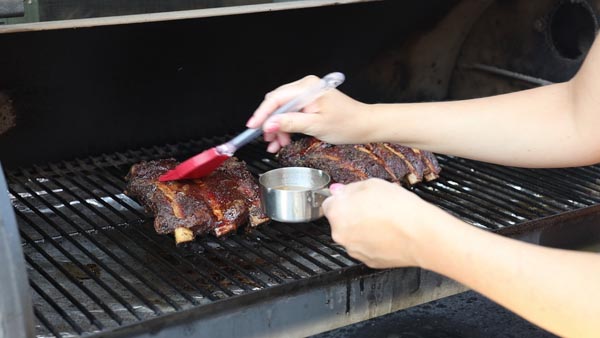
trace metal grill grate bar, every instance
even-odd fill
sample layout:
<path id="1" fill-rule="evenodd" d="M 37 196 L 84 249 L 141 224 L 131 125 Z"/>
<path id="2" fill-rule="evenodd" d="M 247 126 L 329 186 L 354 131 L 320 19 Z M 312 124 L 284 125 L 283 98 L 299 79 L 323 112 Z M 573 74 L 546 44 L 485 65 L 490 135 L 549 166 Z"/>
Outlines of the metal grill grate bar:
<path id="1" fill-rule="evenodd" d="M 310 238 L 314 241 L 322 245 L 328 249 L 338 254 L 353 263 L 358 263 L 358 261 L 350 257 L 345 250 L 341 249 L 339 246 L 333 245 L 318 237 L 305 230 L 302 226 L 293 227 L 287 224 L 283 223 L 280 225 L 290 229 L 289 232 L 298 231 Z M 317 225 L 311 222 L 311 223 L 302 224 L 312 229 L 320 228 Z M 336 259 L 338 265 L 345 267 L 349 265 Z M 320 232 L 329 237 L 331 235 L 328 233 Z M 331 258 L 335 258 L 332 255 Z"/>
<path id="2" fill-rule="evenodd" d="M 34 307 L 33 311 L 35 316 L 40 323 L 52 334 L 57 337 L 60 337 L 60 334 L 56 329 L 43 314 L 42 312 L 37 309 L 37 307 Z"/>
<path id="3" fill-rule="evenodd" d="M 466 175 L 459 171 L 447 171 L 443 174 L 449 181 L 450 184 L 455 183 L 463 190 L 470 189 L 475 195 L 485 199 L 489 198 L 489 201 L 497 201 L 497 204 L 508 210 L 515 210 L 528 219 L 533 219 L 549 213 L 554 213 L 559 212 L 562 210 L 542 203 L 531 203 L 524 198 L 520 194 L 515 194 L 510 191 L 503 191 L 507 188 L 499 184 L 492 180 L 483 180 L 477 177 Z"/>
<path id="4" fill-rule="evenodd" d="M 491 223 L 487 217 L 476 211 L 473 211 L 456 202 L 444 199 L 444 197 L 434 193 L 433 192 L 435 188 L 429 187 L 427 188 L 414 188 L 413 191 L 420 197 L 429 202 L 438 205 L 454 215 L 466 220 L 475 225 L 491 229 L 496 229 L 500 227 L 497 224 Z"/>
<path id="5" fill-rule="evenodd" d="M 546 170 L 539 170 L 534 176 L 538 176 L 538 180 L 544 179 L 545 182 L 552 183 L 551 185 L 555 187 L 565 194 L 572 194 L 573 191 L 579 193 L 580 197 L 585 198 L 587 203 L 595 203 L 600 202 L 600 197 L 594 196 L 597 195 L 597 190 L 592 189 L 583 185 L 577 182 L 582 182 L 575 177 L 577 176 L 569 177 L 569 186 L 567 187 L 563 185 L 554 183 L 561 179 L 556 175 Z M 528 177 L 534 177 L 533 173 L 527 171 Z"/>
<path id="6" fill-rule="evenodd" d="M 534 174 L 527 170 L 515 168 L 507 168 L 487 166 L 482 165 L 486 171 L 494 173 L 510 182 L 519 182 L 519 186 L 516 188 L 526 189 L 530 191 L 538 191 L 544 195 L 562 202 L 566 205 L 577 208 L 585 207 L 595 203 L 586 196 L 581 196 L 580 192 L 576 190 L 570 190 L 570 187 L 566 187 L 552 183 L 547 180 L 541 180 L 540 177 L 543 173 L 544 170 L 539 170 Z M 572 198 L 576 196 L 578 198 Z"/>
<path id="7" fill-rule="evenodd" d="M 481 176 L 481 173 L 488 176 L 495 177 L 503 182 L 504 190 L 510 191 L 519 194 L 524 197 L 526 201 L 533 202 L 539 200 L 557 207 L 564 211 L 587 206 L 587 204 L 581 203 L 565 197 L 574 195 L 570 192 L 565 196 L 564 192 L 557 192 L 543 184 L 539 185 L 536 183 L 541 183 L 536 179 L 533 184 L 530 180 L 530 177 L 514 173 L 512 168 L 506 168 L 506 170 L 499 166 L 489 165 L 477 162 L 471 163 L 461 159 L 453 159 L 453 164 L 459 164 L 467 168 L 471 168 L 473 175 Z M 451 161 L 443 156 L 439 156 L 439 158 Z"/>
<path id="8" fill-rule="evenodd" d="M 94 293 L 82 284 L 44 250 L 34 243 L 33 244 L 44 257 L 49 262 L 65 276 L 68 278 L 71 283 L 79 288 L 87 296 L 103 309 L 116 323 L 120 324 L 123 322 L 122 318 L 115 313 Z M 81 310 L 89 320 L 101 330 L 103 325 L 94 317 L 87 309 L 64 288 L 47 272 L 31 259 L 30 255 L 25 255 L 26 260 L 29 265 L 36 270 L 36 272 L 42 276 L 68 299 L 72 302 L 74 306 Z M 22 233 L 22 237 L 26 239 L 31 244 L 31 239 L 26 234 Z"/>
<path id="9" fill-rule="evenodd" d="M 60 284 L 55 281 L 48 273 L 30 258 L 29 255 L 25 255 L 26 262 L 48 281 L 56 289 L 65 297 L 89 320 L 91 324 L 95 326 L 99 329 L 103 329 L 104 325 L 80 302 L 68 291 Z M 94 299 L 103 309 L 107 310 L 111 313 L 114 320 L 121 325 L 122 321 L 112 310 L 106 308 L 105 304 L 94 295 L 85 287 L 80 287 L 89 297 Z M 78 285 L 77 281 L 72 278 L 64 269 L 60 269 L 62 273 L 69 277 L 73 285 Z M 61 265 L 56 265 L 54 266 L 58 267 Z M 54 264 L 56 261 L 52 260 Z"/>
<path id="10" fill-rule="evenodd" d="M 52 192 L 51 189 L 45 188 L 48 193 L 54 196 L 65 205 L 69 207 L 72 211 L 83 219 L 100 233 L 110 240 L 120 249 L 127 254 L 137 262 L 143 265 L 145 264 L 142 258 L 141 258 L 126 247 L 118 240 L 104 229 L 91 220 L 76 209 L 71 207 L 69 203 Z M 121 227 L 113 222 L 106 216 L 91 206 L 85 198 L 80 198 L 68 188 L 50 178 L 56 185 L 61 187 L 64 191 L 68 193 L 94 213 L 104 220 L 108 225 L 113 227 L 122 233 L 126 236 L 128 235 L 122 231 Z M 198 304 L 197 300 L 167 279 L 163 277 L 163 273 L 157 271 L 150 265 L 145 267 L 152 272 L 156 276 L 193 304 Z M 68 180 L 90 196 L 89 197 L 97 201 L 116 215 L 123 216 L 102 199 L 97 199 L 95 195 L 82 185 L 78 184 L 74 179 L 68 177 Z M 112 258 L 123 266 L 129 268 L 121 259 L 111 255 Z M 152 252 L 146 252 L 163 263 L 167 262 Z M 108 250 L 100 244 L 100 248 L 107 253 Z M 209 294 L 203 290 L 199 290 L 206 295 Z M 123 217 L 124 222 L 128 220 Z M 186 279 L 182 275 L 184 282 Z"/>
<path id="11" fill-rule="evenodd" d="M 247 251 L 251 252 L 258 257 L 264 260 L 274 267 L 280 270 L 280 271 L 294 279 L 299 279 L 302 277 L 285 267 L 266 255 L 255 249 L 251 246 L 245 243 L 245 241 L 241 239 L 236 236 L 232 236 L 231 239 L 233 241 L 244 248 Z"/>
<path id="12" fill-rule="evenodd" d="M 488 199 L 481 196 L 472 194 L 469 192 L 460 191 L 450 186 L 446 179 L 440 179 L 435 182 L 429 183 L 428 186 L 433 186 L 434 188 L 431 192 L 435 195 L 442 198 L 448 196 L 452 196 L 463 201 L 462 206 L 473 212 L 484 210 L 488 211 L 487 219 L 492 219 L 496 223 L 505 226 L 509 226 L 521 221 L 524 218 L 516 216 L 512 211 L 497 208 L 497 203 L 488 202 Z"/>
<path id="13" fill-rule="evenodd" d="M 38 304 L 35 310 L 39 332 L 43 335 L 80 334 L 105 330 L 188 308 L 233 298 L 242 294 L 317 276 L 326 272 L 343 271 L 360 263 L 348 255 L 344 249 L 332 241 L 327 220 L 290 225 L 273 222 L 243 234 L 239 233 L 223 238 L 204 236 L 192 242 L 176 247 L 171 237 L 157 234 L 152 228 L 152 219 L 136 201 L 123 194 L 126 183 L 125 176 L 131 165 L 140 161 L 171 157 L 182 160 L 223 141 L 224 137 L 126 151 L 25 169 L 9 174 L 10 189 L 21 228 L 27 260 L 32 262 L 30 274 Z M 421 197 L 478 226 L 490 229 L 498 229 L 584 207 L 600 202 L 600 167 L 541 170 L 507 168 L 441 155 L 437 157 L 443 169 L 440 179 L 410 188 Z M 242 149 L 235 155 L 247 163 L 250 171 L 256 175 L 280 167 L 273 155 L 264 152 L 265 144 L 253 143 Z M 67 260 L 80 270 L 84 280 L 62 265 L 61 260 Z M 103 275 L 98 275 L 85 265 L 89 261 L 99 266 Z"/>
<path id="14" fill-rule="evenodd" d="M 254 230 L 257 234 L 264 238 L 276 241 L 278 243 L 284 247 L 294 252 L 309 262 L 313 264 L 317 267 L 322 269 L 324 271 L 330 271 L 333 269 L 328 266 L 307 254 L 299 250 L 286 242 L 286 241 L 279 238 L 269 229 L 265 227 L 260 230 Z M 288 238 L 289 241 L 292 238 Z"/>
<path id="15" fill-rule="evenodd" d="M 63 318 L 75 331 L 79 335 L 83 333 L 84 331 L 70 315 L 63 309 L 50 297 L 33 281 L 30 278 L 29 283 L 33 290 L 39 295 Z M 58 334 L 57 337 L 61 337 Z"/>
<path id="16" fill-rule="evenodd" d="M 141 319 L 131 306 L 119 295 L 112 290 L 114 289 L 107 285 L 94 274 L 88 267 L 83 264 L 70 253 L 67 251 L 45 232 L 41 230 L 40 234 L 66 257 L 90 278 L 92 279 L 116 300 L 128 309 L 137 319 Z M 39 253 L 64 275 L 75 285 L 82 289 L 88 296 L 94 300 L 97 299 L 95 294 L 82 284 L 77 282 L 77 280 L 58 263 L 50 254 L 34 241 L 25 233 L 21 230 L 21 237 Z M 19 217 L 39 232 L 40 230 L 38 226 L 33 224 L 29 218 L 17 210 L 16 212 Z M 54 283 L 53 279 L 48 282 Z M 99 301 L 100 307 L 103 302 Z"/>
<path id="17" fill-rule="evenodd" d="M 217 252 L 209 245 L 204 241 L 198 241 L 197 243 L 204 249 L 205 253 L 209 253 L 213 255 L 216 259 L 220 261 L 226 266 L 230 268 L 242 276 L 246 278 L 245 284 L 250 286 L 254 288 L 259 287 L 268 287 L 268 284 L 260 279 L 253 276 L 245 269 L 228 257 L 223 254 Z"/>
<path id="18" fill-rule="evenodd" d="M 484 170 L 479 169 L 476 171 L 469 166 L 457 161 L 450 161 L 450 159 L 438 155 L 438 158 L 445 168 L 449 168 L 452 173 L 461 173 L 465 179 L 474 177 L 478 179 L 481 184 L 485 186 L 492 184 L 494 188 L 506 195 L 507 195 L 507 198 L 513 198 L 518 202 L 517 206 L 522 205 L 536 205 L 535 210 L 546 210 L 551 213 L 561 212 L 569 210 L 569 207 L 554 200 L 549 198 L 541 199 L 532 193 L 527 193 L 522 190 L 518 190 L 513 186 L 507 185 L 508 181 L 506 179 L 489 173 Z"/>
<path id="19" fill-rule="evenodd" d="M 210 292 L 201 288 L 192 282 L 168 261 L 151 249 L 147 249 L 139 245 L 139 241 L 133 241 L 135 245 L 145 250 L 144 252 L 152 256 L 170 268 L 180 278 L 186 282 L 205 297 L 211 300 L 218 300 Z M 186 264 L 197 272 L 203 281 L 213 286 L 223 292 L 229 295 L 234 295 L 230 291 L 224 288 L 212 280 L 203 272 L 180 255 L 175 253 L 176 258 L 178 263 L 182 263 Z M 143 214 L 123 201 L 123 198 L 119 198 L 96 183 L 89 181 L 97 188 L 103 191 L 116 202 L 136 215 L 140 219 L 136 219 L 136 223 L 141 219 L 149 219 L 150 217 Z M 89 190 L 75 181 L 69 180 L 76 186 L 87 193 L 114 214 L 120 217 L 123 221 L 130 222 L 125 216 L 109 204 L 104 202 L 102 198 L 98 198 Z M 146 231 L 141 231 L 137 225 L 131 227 L 138 238 L 143 238 L 142 241 L 149 241 L 146 243 L 152 243 L 157 247 L 162 248 L 159 250 L 166 254 L 171 247 L 169 246 L 160 245 L 155 238 L 148 236 Z M 103 176 L 97 176 L 117 189 L 119 187 Z M 114 225 L 116 229 L 125 236 L 130 235 L 122 230 L 120 226 Z M 91 172 L 83 171 L 90 175 L 94 175 Z M 101 172 L 107 172 L 105 169 Z"/>
<path id="20" fill-rule="evenodd" d="M 260 245 L 268 250 L 274 254 L 283 258 L 306 273 L 310 276 L 313 276 L 317 274 L 317 272 L 295 259 L 290 256 L 281 250 L 279 250 L 268 243 L 267 243 L 271 239 L 260 234 L 255 230 L 252 234 L 257 240 Z"/>
<path id="21" fill-rule="evenodd" d="M 96 240 L 96 238 L 88 233 L 66 215 L 44 199 L 39 199 L 42 203 L 74 228 L 78 230 L 83 236 L 116 262 L 124 267 L 128 271 L 145 284 L 148 288 L 152 290 L 160 297 L 172 306 L 176 311 L 181 309 L 180 305 L 161 291 L 157 287 L 153 285 L 144 277 L 129 265 L 119 258 L 110 250 Z M 66 238 L 70 239 L 75 246 L 95 261 L 101 262 L 97 258 L 78 242 L 72 239 L 72 237 L 53 222 L 49 221 L 50 224 L 54 225 L 55 229 Z M 20 183 L 32 196 L 39 196 L 34 191 L 15 178 L 14 179 L 15 181 Z M 86 221 L 90 220 L 86 217 L 81 218 Z M 65 206 L 71 206 L 68 202 Z M 89 224 L 95 226 L 93 222 Z"/>
<path id="22" fill-rule="evenodd" d="M 277 224 L 269 229 L 274 230 L 281 234 L 281 236 L 289 237 L 293 241 L 297 242 L 317 253 L 321 255 L 326 259 L 332 262 L 340 267 L 347 267 L 348 265 L 340 261 L 334 257 L 324 252 L 320 249 L 311 244 L 300 237 L 290 236 L 296 229 L 289 227 L 292 231 L 286 233 L 280 230 L 280 224 Z"/>
<path id="23" fill-rule="evenodd" d="M 158 315 L 163 313 L 153 303 L 147 299 L 132 286 L 127 282 L 118 274 L 85 248 L 78 242 L 72 239 L 70 235 L 63 230 L 51 220 L 40 212 L 30 204 L 13 191 L 10 192 L 18 197 L 16 198 L 48 223 L 52 225 L 58 232 L 84 254 L 110 274 L 114 278 L 120 282 L 124 286 L 133 293 L 137 295 L 140 299 Z M 77 264 L 79 268 L 86 272 L 91 278 L 94 273 L 88 272 L 90 271 L 76 259 L 51 237 L 44 231 L 19 211 L 15 210 L 22 220 L 26 220 L 28 225 L 35 229 L 39 233 L 48 241 L 51 243 L 68 258 Z M 100 281 L 99 282 L 107 291 L 113 289 Z M 82 231 L 82 235 L 88 232 Z"/>
<path id="24" fill-rule="evenodd" d="M 214 238 L 213 241 L 223 248 L 237 257 L 242 261 L 245 262 L 253 268 L 261 272 L 278 283 L 283 283 L 284 281 L 279 277 L 275 275 L 266 269 L 255 263 L 250 259 L 246 256 L 240 253 L 231 246 L 224 241 L 218 238 Z"/>

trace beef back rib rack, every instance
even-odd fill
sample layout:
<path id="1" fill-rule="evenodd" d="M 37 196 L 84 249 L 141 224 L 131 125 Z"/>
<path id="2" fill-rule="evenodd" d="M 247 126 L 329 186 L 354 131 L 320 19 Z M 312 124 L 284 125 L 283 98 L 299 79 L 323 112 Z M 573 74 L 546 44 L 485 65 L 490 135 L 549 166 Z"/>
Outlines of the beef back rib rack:
<path id="1" fill-rule="evenodd" d="M 228 139 L 242 125 L 259 96 L 278 85 L 310 72 L 344 71 L 350 80 L 344 91 L 362 100 L 443 100 L 496 94 L 569 79 L 579 67 L 582 58 L 564 40 L 552 38 L 554 17 L 584 25 L 578 34 L 596 33 L 596 2 L 562 2 L 426 1 L 415 4 L 393 1 L 378 1 L 359 4 L 218 17 L 177 19 L 140 24 L 132 17 L 117 27 L 99 19 L 70 22 L 73 27 L 106 26 L 71 30 L 59 29 L 68 22 L 0 26 L 0 42 L 4 53 L 0 61 L 1 114 L 15 114 L 14 119 L 0 119 L 0 159 L 4 168 L 0 187 L 9 193 L 0 195 L 0 261 L 8 273 L 0 274 L 3 287 L 0 310 L 16 319 L 1 329 L 12 337 L 27 336 L 153 337 L 306 336 L 464 291 L 465 287 L 434 273 L 414 268 L 374 271 L 357 262 L 331 240 L 327 220 L 295 225 L 274 222 L 222 238 L 206 236 L 176 248 L 171 237 L 155 234 L 151 218 L 140 205 L 124 194 L 125 176 L 133 163 L 171 157 L 181 160 Z M 415 193 L 473 225 L 507 236 L 554 247 L 579 247 L 600 239 L 600 166 L 545 170 L 509 168 L 438 154 L 442 172 L 438 179 L 411 187 Z M 257 141 L 235 153 L 255 176 L 279 166 L 276 158 L 265 152 L 265 145 Z M 291 34 L 314 42 L 314 50 L 298 56 L 296 45 L 283 38 Z M 266 34 L 281 42 L 278 56 L 268 53 Z M 312 26 L 289 24 L 304 22 L 308 15 L 318 25 Z M 251 48 L 256 53 L 242 58 L 236 51 Z M 545 18 L 542 27 L 532 25 L 540 18 Z M 335 14 L 341 20 L 326 20 Z M 233 101 L 230 93 L 240 93 Z M 202 45 L 197 43 L 201 31 Z"/>

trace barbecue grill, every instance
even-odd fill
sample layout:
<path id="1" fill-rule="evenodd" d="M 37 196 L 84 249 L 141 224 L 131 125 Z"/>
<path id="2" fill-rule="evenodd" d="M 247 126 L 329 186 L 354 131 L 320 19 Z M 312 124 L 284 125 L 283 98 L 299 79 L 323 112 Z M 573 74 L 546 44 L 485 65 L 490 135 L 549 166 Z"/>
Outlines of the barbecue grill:
<path id="1" fill-rule="evenodd" d="M 421 1 L 417 4 L 392 1 L 344 1 L 330 2 L 300 1 L 247 5 L 241 0 L 229 7 L 195 9 L 181 5 L 185 11 L 166 12 L 158 7 L 146 8 L 140 3 L 121 12 L 118 6 L 82 11 L 99 17 L 70 16 L 54 2 L 37 1 L 38 23 L 8 21 L 0 30 L 0 156 L 4 170 L 0 178 L 0 263 L 8 273 L 0 274 L 2 288 L 0 332 L 6 337 L 35 336 L 159 337 L 306 336 L 464 291 L 466 287 L 429 271 L 413 268 L 373 271 L 355 260 L 331 240 L 327 220 L 292 225 L 273 222 L 248 232 L 242 230 L 226 238 L 205 237 L 177 247 L 171 237 L 155 234 L 151 218 L 140 205 L 124 194 L 124 178 L 131 165 L 140 161 L 171 157 L 183 159 L 223 142 L 239 130 L 262 94 L 276 86 L 309 73 L 323 74 L 334 69 L 345 72 L 349 79 L 341 90 L 367 102 L 457 99 L 497 94 L 567 80 L 577 71 L 597 30 L 597 1 L 498 2 L 490 1 Z M 438 154 L 443 171 L 438 180 L 413 186 L 413 192 L 477 227 L 542 245 L 576 248 L 600 240 L 600 229 L 593 224 L 600 218 L 600 166 L 543 170 L 504 167 Z M 262 142 L 255 142 L 236 153 L 255 175 L 280 166 Z M 225 2 L 197 1 L 198 8 Z M 76 5 L 65 0 L 64 9 Z"/>

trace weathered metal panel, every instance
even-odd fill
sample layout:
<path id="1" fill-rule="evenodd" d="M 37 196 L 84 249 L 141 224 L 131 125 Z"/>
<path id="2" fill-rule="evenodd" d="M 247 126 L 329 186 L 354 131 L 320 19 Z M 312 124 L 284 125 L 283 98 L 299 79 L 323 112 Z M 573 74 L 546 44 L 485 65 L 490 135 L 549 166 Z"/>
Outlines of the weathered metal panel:
<path id="1" fill-rule="evenodd" d="M 24 0 L 2 0 L 0 3 L 0 18 L 12 17 L 19 16 L 24 16 Z"/>
<path id="2" fill-rule="evenodd" d="M 1 165 L 0 167 L 0 266 L 3 270 L 0 274 L 0 337 L 23 338 L 34 336 L 33 310 L 23 254 L 15 216 L 7 192 L 8 190 Z"/>

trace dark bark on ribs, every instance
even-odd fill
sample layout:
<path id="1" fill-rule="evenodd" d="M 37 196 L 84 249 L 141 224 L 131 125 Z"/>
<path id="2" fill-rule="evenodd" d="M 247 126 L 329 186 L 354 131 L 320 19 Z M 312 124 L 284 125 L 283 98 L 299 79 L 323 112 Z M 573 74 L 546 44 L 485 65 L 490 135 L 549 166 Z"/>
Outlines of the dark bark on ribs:
<path id="1" fill-rule="evenodd" d="M 256 182 L 247 169 L 244 163 L 233 158 L 228 160 L 210 175 L 201 179 L 166 182 L 159 182 L 157 178 L 178 164 L 174 159 L 168 159 L 144 162 L 133 165 L 127 177 L 128 183 L 126 193 L 130 196 L 135 197 L 151 212 L 155 215 L 154 227 L 157 232 L 163 234 L 172 233 L 181 228 L 189 229 L 193 235 L 212 233 L 219 237 L 236 230 L 240 226 L 248 221 L 252 228 L 268 220 L 262 211 Z"/>
<path id="2" fill-rule="evenodd" d="M 311 137 L 298 140 L 283 148 L 278 154 L 278 159 L 283 166 L 302 166 L 316 168 L 327 171 L 334 181 L 341 183 L 349 183 L 375 177 L 395 182 L 414 184 L 425 180 L 429 181 L 437 178 L 441 169 L 434 155 L 429 152 L 389 143 L 379 143 L 348 145 L 332 145 Z"/>

